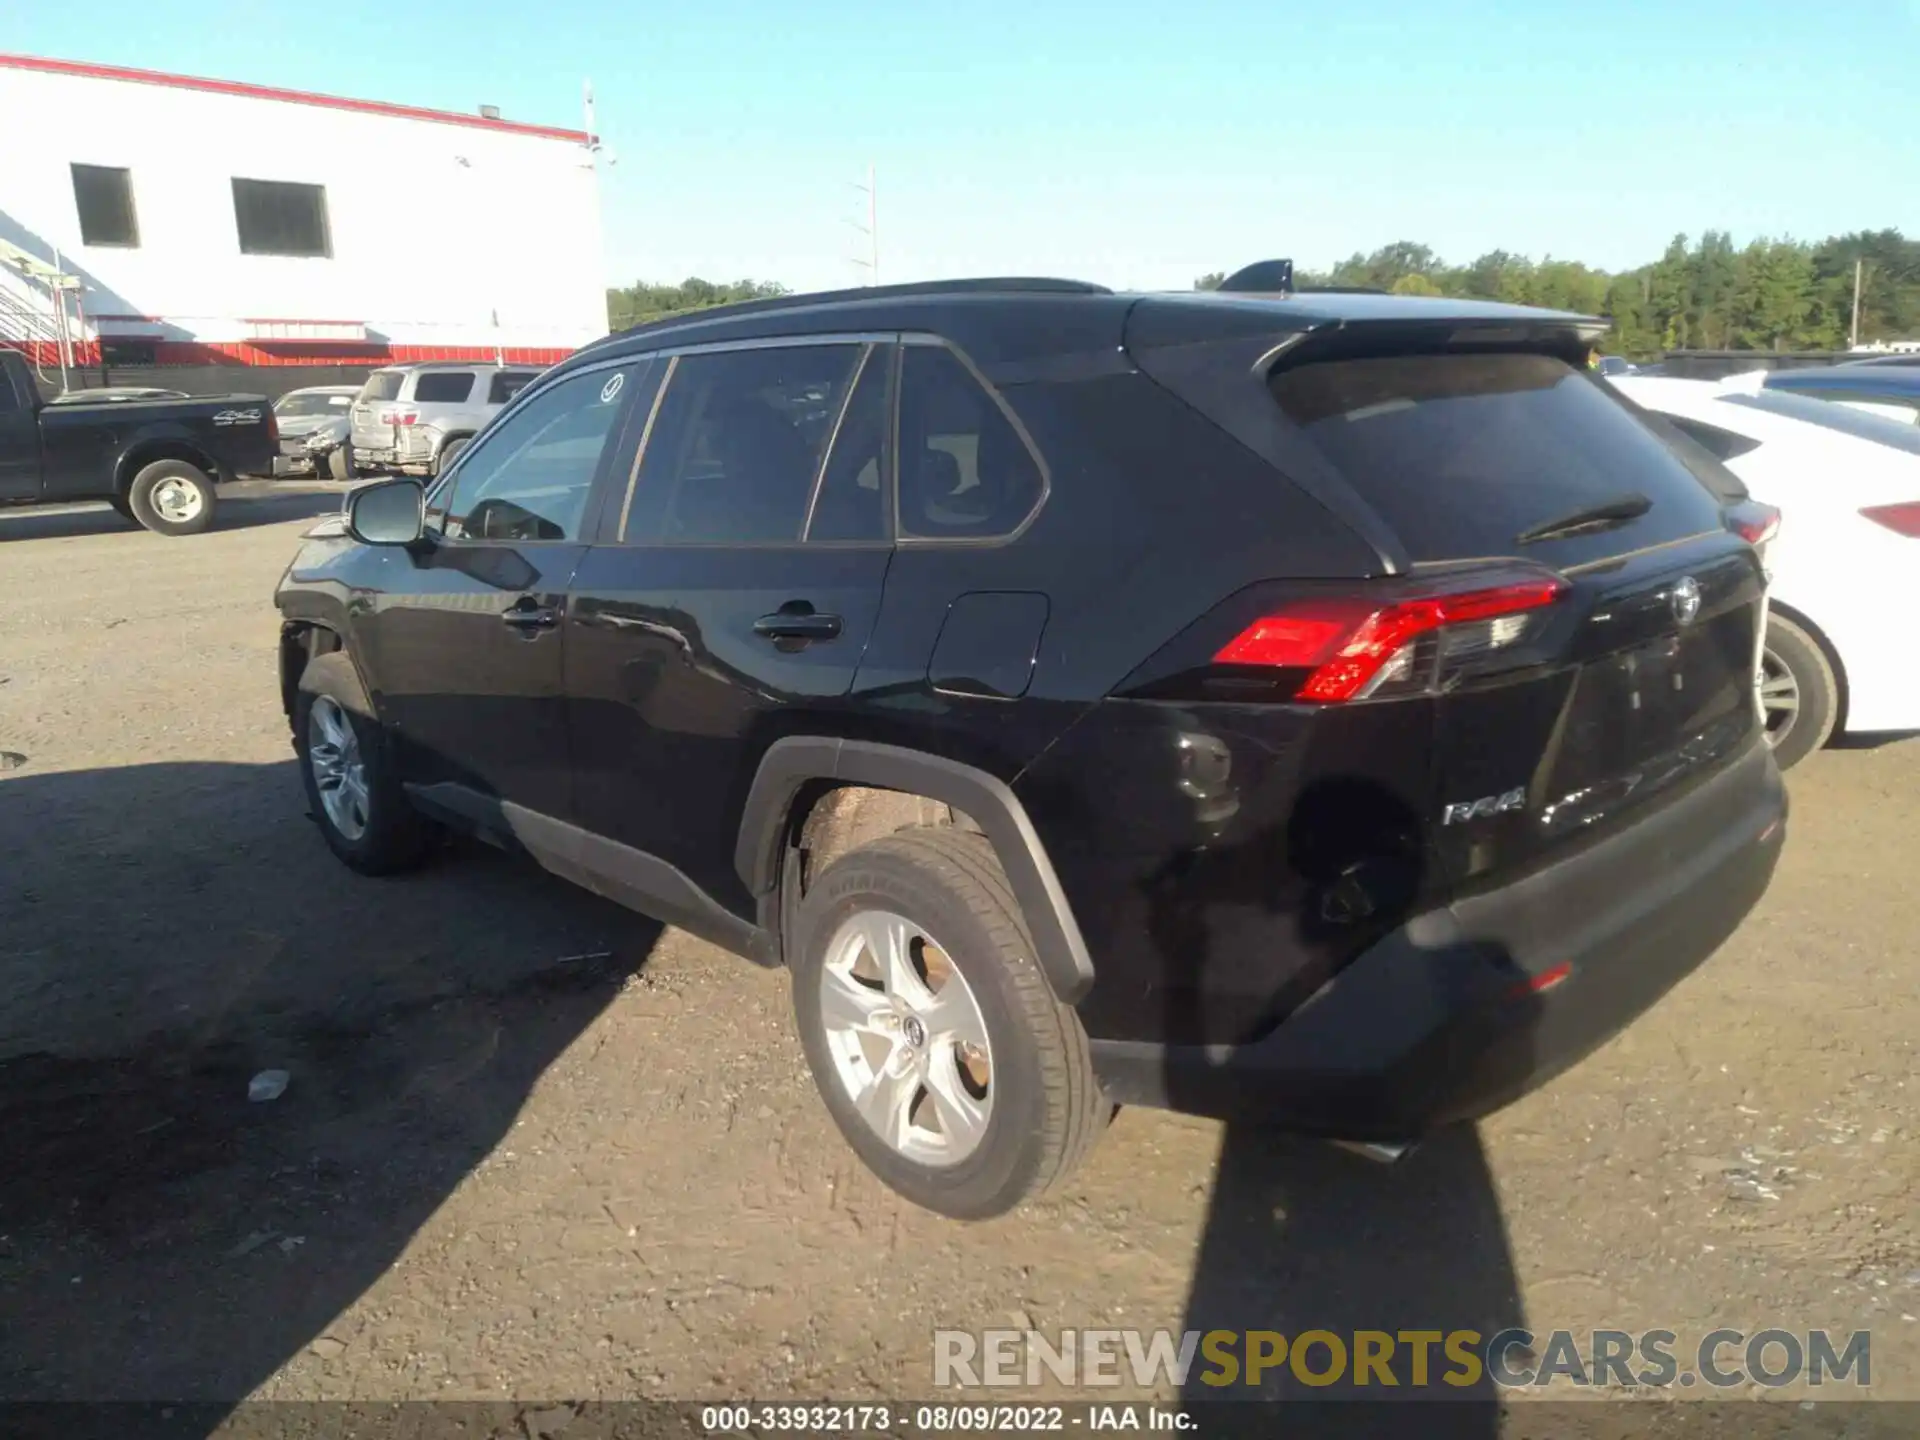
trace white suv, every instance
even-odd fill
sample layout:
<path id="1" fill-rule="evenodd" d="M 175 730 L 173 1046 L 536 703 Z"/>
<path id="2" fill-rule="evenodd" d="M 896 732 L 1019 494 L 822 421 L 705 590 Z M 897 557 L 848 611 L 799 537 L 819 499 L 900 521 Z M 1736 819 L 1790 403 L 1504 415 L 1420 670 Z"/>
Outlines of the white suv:
<path id="1" fill-rule="evenodd" d="M 382 368 L 370 374 L 351 406 L 352 465 L 356 472 L 397 472 L 432 476 L 437 474 L 506 403 L 540 373 L 536 368 L 478 364 L 423 363 Z"/>

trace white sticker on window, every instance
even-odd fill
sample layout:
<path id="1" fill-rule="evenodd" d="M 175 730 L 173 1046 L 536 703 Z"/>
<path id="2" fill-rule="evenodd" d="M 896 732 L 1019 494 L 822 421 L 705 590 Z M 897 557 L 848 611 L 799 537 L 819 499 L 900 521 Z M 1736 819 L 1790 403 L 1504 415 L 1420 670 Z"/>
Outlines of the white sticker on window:
<path id="1" fill-rule="evenodd" d="M 600 403 L 609 403 L 618 395 L 624 384 L 624 372 L 616 372 L 604 385 L 600 393 Z"/>

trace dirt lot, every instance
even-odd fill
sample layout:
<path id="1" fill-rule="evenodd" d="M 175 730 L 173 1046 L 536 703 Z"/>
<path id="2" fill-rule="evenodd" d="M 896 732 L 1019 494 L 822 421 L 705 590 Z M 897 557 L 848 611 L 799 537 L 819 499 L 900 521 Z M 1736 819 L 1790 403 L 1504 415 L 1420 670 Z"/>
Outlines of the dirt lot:
<path id="1" fill-rule="evenodd" d="M 961 1228 L 901 1206 L 850 1158 L 814 1097 L 788 1020 L 785 981 L 477 847 L 402 881 L 358 880 L 332 861 L 307 819 L 274 686 L 272 587 L 305 517 L 337 501 L 285 486 L 270 499 L 231 503 L 213 534 L 170 541 L 132 530 L 106 511 L 0 515 L 0 751 L 0 888 L 0 1396 L 170 1398 L 926 1396 L 935 1326 L 1499 1328 L 1872 1328 L 1874 1391 L 1920 1398 L 1920 1160 L 1916 1155 L 1920 741 L 1827 752 L 1794 774 L 1792 838 L 1772 894 L 1732 943 L 1646 1020 L 1542 1093 L 1388 1171 L 1340 1152 L 1157 1113 L 1126 1111 L 1067 1195 L 993 1225 Z M 292 1072 L 282 1099 L 250 1105 L 247 1079 L 267 1066 Z"/>

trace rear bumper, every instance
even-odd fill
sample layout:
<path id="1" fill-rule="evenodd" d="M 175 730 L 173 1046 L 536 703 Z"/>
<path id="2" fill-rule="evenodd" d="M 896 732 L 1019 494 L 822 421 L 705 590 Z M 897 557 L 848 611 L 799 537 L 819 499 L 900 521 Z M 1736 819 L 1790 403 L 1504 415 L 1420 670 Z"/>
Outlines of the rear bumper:
<path id="1" fill-rule="evenodd" d="M 425 475 L 431 474 L 433 469 L 432 455 L 415 450 L 397 449 L 390 446 L 365 446 L 355 443 L 353 449 L 354 465 L 359 470 L 377 470 Z"/>
<path id="2" fill-rule="evenodd" d="M 1742 758 L 1654 816 L 1522 880 L 1413 919 L 1359 957 L 1269 1035 L 1241 1046 L 1179 1046 L 1137 1041 L 1092 1041 L 1095 1068 L 1115 1101 L 1263 1122 L 1305 1133 L 1364 1140 L 1408 1141 L 1441 1124 L 1487 1115 L 1566 1069 L 1627 1025 L 1721 946 L 1767 889 L 1784 840 L 1786 795 L 1771 756 L 1758 741 Z"/>

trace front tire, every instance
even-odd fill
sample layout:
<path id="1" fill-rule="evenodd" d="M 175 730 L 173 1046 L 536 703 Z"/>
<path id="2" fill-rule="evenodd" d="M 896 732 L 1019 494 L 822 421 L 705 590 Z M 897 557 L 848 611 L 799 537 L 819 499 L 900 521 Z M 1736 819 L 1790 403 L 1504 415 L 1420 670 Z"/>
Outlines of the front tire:
<path id="1" fill-rule="evenodd" d="M 1769 616 L 1759 684 L 1760 699 L 1776 763 L 1784 772 L 1827 744 L 1836 729 L 1840 707 L 1840 684 L 1833 665 L 1820 643 L 1801 626 L 1775 612 Z"/>
<path id="2" fill-rule="evenodd" d="M 337 651 L 311 659 L 301 677 L 292 718 L 296 747 L 309 809 L 330 849 L 344 864 L 366 875 L 387 875 L 415 868 L 425 857 L 431 836 L 429 824 L 410 806 L 393 772 L 383 730 L 366 712 L 358 677 L 347 654 Z"/>
<path id="3" fill-rule="evenodd" d="M 124 518 L 137 524 L 138 523 L 127 497 L 117 494 L 109 498 L 108 502 L 113 510 Z"/>
<path id="4" fill-rule="evenodd" d="M 170 536 L 183 536 L 204 532 L 212 522 L 217 502 L 214 480 L 192 463 L 172 459 L 156 461 L 142 468 L 134 477 L 126 498 L 132 518 L 152 532 Z"/>
<path id="5" fill-rule="evenodd" d="M 1057 1185 L 1076 1169 L 1113 1113 L 1092 1071 L 1087 1039 L 1075 1011 L 1056 1000 L 1034 957 L 1034 947 L 1007 880 L 985 836 L 954 828 L 901 831 L 845 855 L 826 870 L 798 905 L 792 947 L 795 1015 L 810 1068 L 827 1108 L 848 1143 L 883 1182 L 913 1203 L 955 1219 L 974 1220 L 998 1216 Z"/>

